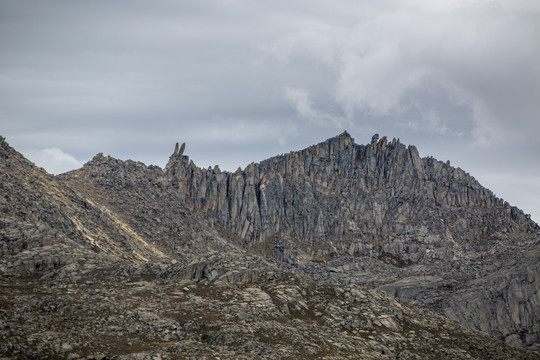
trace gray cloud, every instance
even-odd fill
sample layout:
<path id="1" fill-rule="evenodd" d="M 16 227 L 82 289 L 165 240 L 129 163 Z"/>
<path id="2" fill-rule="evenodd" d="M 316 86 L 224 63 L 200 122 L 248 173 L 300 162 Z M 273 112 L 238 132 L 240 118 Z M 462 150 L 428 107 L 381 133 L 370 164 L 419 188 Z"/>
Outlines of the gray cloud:
<path id="1" fill-rule="evenodd" d="M 417 145 L 423 156 L 432 155 L 480 176 L 483 184 L 540 221 L 540 196 L 533 180 L 540 177 L 536 156 L 540 153 L 540 67 L 540 6 L 537 1 L 467 1 L 387 0 L 366 2 L 348 1 L 299 1 L 260 3 L 242 0 L 219 0 L 208 2 L 174 1 L 106 1 L 78 2 L 58 0 L 17 2 L 0 0 L 0 131 L 12 145 L 56 173 L 68 169 L 100 152 L 163 166 L 177 140 L 188 142 L 187 153 L 201 166 L 219 165 L 228 170 L 309 145 L 348 129 L 359 143 L 367 143 L 375 131 Z"/>
<path id="2" fill-rule="evenodd" d="M 449 7 L 445 12 L 435 8 L 412 6 L 404 2 L 392 10 L 382 9 L 380 14 L 350 27 L 345 27 L 340 24 L 301 30 L 277 41 L 271 48 L 276 58 L 303 61 L 307 57 L 324 65 L 336 74 L 335 99 L 351 119 L 368 115 L 372 117 L 393 116 L 398 122 L 404 114 L 414 109 L 419 122 L 406 122 L 413 130 L 420 127 L 432 132 L 461 134 L 463 129 L 452 121 L 453 112 L 448 112 L 449 108 L 466 108 L 474 137 L 480 145 L 507 138 L 510 130 L 516 129 L 515 122 L 540 129 L 540 122 L 535 121 L 540 109 L 540 102 L 534 100 L 540 92 L 538 59 L 540 55 L 540 46 L 536 40 L 540 35 L 540 19 L 539 14 L 505 10 L 492 4 Z M 437 92 L 429 94 L 430 87 Z"/>
<path id="3" fill-rule="evenodd" d="M 71 155 L 57 148 L 45 148 L 47 149 L 39 150 L 36 149 L 27 151 L 26 155 L 30 158 L 37 164 L 43 167 L 48 171 L 52 173 L 57 174 L 62 172 L 66 169 L 72 169 L 81 167 L 83 163 L 79 161 Z"/>
<path id="4" fill-rule="evenodd" d="M 296 110 L 299 115 L 317 125 L 330 125 L 337 128 L 342 128 L 352 125 L 350 121 L 342 117 L 322 112 L 314 108 L 308 92 L 304 89 L 292 88 L 285 88 L 285 98 Z"/>

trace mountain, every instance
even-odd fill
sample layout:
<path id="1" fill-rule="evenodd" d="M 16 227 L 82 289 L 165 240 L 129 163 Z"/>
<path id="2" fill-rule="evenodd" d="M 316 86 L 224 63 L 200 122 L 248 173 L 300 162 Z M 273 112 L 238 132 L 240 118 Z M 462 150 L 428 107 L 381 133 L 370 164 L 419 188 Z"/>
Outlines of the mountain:
<path id="1" fill-rule="evenodd" d="M 540 331 L 539 280 L 540 238 L 538 226 L 518 209 L 497 198 L 464 171 L 430 158 L 420 158 L 416 148 L 375 136 L 369 145 L 357 145 L 347 132 L 317 145 L 250 165 L 233 173 L 199 168 L 184 155 L 185 146 L 176 147 L 165 169 L 128 160 L 123 161 L 99 154 L 80 169 L 54 177 L 37 168 L 0 138 L 0 241 L 1 306 L 0 353 L 20 358 L 50 357 L 69 358 L 130 358 L 220 356 L 227 358 L 488 358 L 539 358 L 532 352 L 522 352 L 476 330 L 490 334 L 510 344 L 538 352 Z"/>
<path id="2" fill-rule="evenodd" d="M 43 170 L 36 167 L 13 149 L 3 139 L 0 141 L 2 161 L 0 165 L 1 175 L 0 189 L 2 194 L 0 201 L 2 208 L 2 245 L 0 254 L 3 260 L 9 257 L 19 258 L 14 267 L 6 270 L 15 272 L 24 271 L 31 273 L 35 271 L 52 269 L 63 265 L 62 250 L 67 247 L 80 250 L 82 256 L 93 256 L 98 250 L 101 258 L 103 253 L 130 260 L 146 260 L 156 257 L 164 257 L 175 246 L 180 246 L 182 241 L 193 239 L 206 239 L 203 252 L 210 250 L 225 250 L 231 248 L 208 225 L 183 207 L 181 199 L 170 194 L 157 194 L 159 189 L 153 181 L 161 176 L 161 169 L 153 167 L 148 168 L 140 163 L 128 162 L 124 164 L 128 173 L 127 178 L 139 175 L 134 185 L 137 189 L 141 203 L 150 202 L 145 196 L 153 197 L 151 203 L 170 206 L 170 213 L 174 212 L 174 218 L 167 219 L 169 223 L 190 224 L 185 233 L 181 233 L 181 241 L 177 241 L 174 245 L 149 243 L 147 235 L 123 219 L 124 216 L 104 205 L 102 197 L 111 195 L 103 191 L 88 196 L 68 186 Z M 52 253 L 50 257 L 43 263 L 32 262 L 32 259 L 24 259 L 25 251 L 38 247 Z M 152 234 L 152 240 L 164 238 L 162 232 L 170 229 L 162 229 Z M 108 160 L 99 156 L 93 161 Z M 136 169 L 144 169 L 142 174 L 137 174 Z M 60 258 L 56 259 L 54 253 L 59 253 Z M 189 252 L 198 252 L 195 248 Z M 184 251 L 181 255 L 190 255 Z M 150 187 L 154 190 L 146 192 Z"/>
<path id="3" fill-rule="evenodd" d="M 218 168 L 202 170 L 182 154 L 175 151 L 165 169 L 170 186 L 178 190 L 195 210 L 203 213 L 220 227 L 235 234 L 245 248 L 297 266 L 316 280 L 345 284 L 352 283 L 376 287 L 400 299 L 426 306 L 450 318 L 503 339 L 511 344 L 540 351 L 540 233 L 538 225 L 520 210 L 495 196 L 464 171 L 430 157 L 421 159 L 416 148 L 375 134 L 368 145 L 357 145 L 347 132 L 304 150 L 275 157 L 233 173 L 220 172 Z"/>
<path id="4" fill-rule="evenodd" d="M 374 136 L 370 145 L 358 146 L 346 132 L 336 137 L 301 151 L 275 157 L 233 173 L 222 172 L 217 168 L 207 170 L 198 168 L 185 156 L 173 155 L 165 169 L 170 185 L 182 193 L 193 208 L 206 214 L 220 225 L 238 235 L 250 246 L 260 246 L 266 252 L 283 261 L 292 262 L 312 261 L 318 259 L 328 261 L 344 255 L 377 257 L 383 262 L 404 267 L 412 265 L 467 258 L 469 254 L 485 252 L 499 239 L 505 239 L 508 235 L 537 234 L 538 226 L 518 209 L 497 198 L 464 171 L 430 158 L 420 159 L 417 148 Z"/>

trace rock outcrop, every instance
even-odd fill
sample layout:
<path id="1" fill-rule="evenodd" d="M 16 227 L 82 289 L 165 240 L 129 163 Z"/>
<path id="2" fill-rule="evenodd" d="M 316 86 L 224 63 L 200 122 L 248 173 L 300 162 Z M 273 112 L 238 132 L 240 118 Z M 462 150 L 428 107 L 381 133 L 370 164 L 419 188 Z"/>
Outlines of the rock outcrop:
<path id="1" fill-rule="evenodd" d="M 539 359 L 537 355 L 508 345 L 490 336 L 474 331 L 425 309 L 399 302 L 388 295 L 354 285 L 335 285 L 316 282 L 307 277 L 281 270 L 276 263 L 259 256 L 233 251 L 199 256 L 188 264 L 165 258 L 157 258 L 151 262 L 130 263 L 125 261 L 114 264 L 71 266 L 45 272 L 41 278 L 33 277 L 0 278 L 0 355 L 24 359 L 190 359 L 209 358 L 232 359 L 458 359 Z M 265 275 L 261 278 L 254 276 L 260 272 Z"/>
<path id="2" fill-rule="evenodd" d="M 230 357 L 274 357 L 285 348 L 290 357 L 299 357 L 301 352 L 324 358 L 341 358 L 361 354 L 366 358 L 537 358 L 444 320 L 431 311 L 530 351 L 540 351 L 540 235 L 538 226 L 518 209 L 499 199 L 464 171 L 429 157 L 421 158 L 416 148 L 377 135 L 366 145 L 357 145 L 347 132 L 322 143 L 247 166 L 234 172 L 198 168 L 185 154 L 185 145 L 177 146 L 164 169 L 129 160 L 123 161 L 99 154 L 80 169 L 55 177 L 36 167 L 0 139 L 0 273 L 2 277 L 2 319 L 10 319 L 0 324 L 1 352 L 15 357 L 71 356 L 104 352 L 100 338 L 123 343 L 113 357 L 139 352 L 140 358 L 181 353 L 196 357 L 223 351 Z M 71 325 L 75 318 L 85 326 L 71 338 L 72 325 L 56 330 L 60 336 L 41 326 L 56 312 Z M 263 336 L 270 331 L 288 337 L 299 333 L 298 341 L 282 342 Z M 55 300 L 55 289 L 68 291 L 60 302 Z M 48 300 L 44 303 L 32 297 L 33 288 Z M 21 312 L 41 319 L 38 324 L 20 316 Z M 84 331 L 91 331 L 97 341 L 86 341 Z M 70 339 L 66 344 L 52 340 L 64 336 Z M 20 298 L 8 299 L 12 291 L 19 291 Z M 389 298 L 387 294 L 414 305 L 407 305 Z M 147 303 L 143 311 L 132 311 L 143 302 Z M 129 344 L 143 344 L 134 350 Z M 332 345 L 323 339 L 336 339 Z"/>
<path id="3" fill-rule="evenodd" d="M 536 280 L 505 287 L 500 294 L 483 294 L 478 307 L 470 310 L 466 316 L 459 316 L 465 296 L 487 284 L 493 285 L 492 277 L 508 278 L 508 261 L 523 253 L 534 253 L 538 248 L 539 228 L 525 213 L 495 196 L 464 171 L 432 158 L 420 158 L 417 148 L 374 135 L 369 145 L 358 145 L 346 132 L 317 145 L 249 165 L 245 169 L 231 173 L 213 169 L 200 169 L 186 157 L 172 156 L 165 169 L 169 184 L 180 192 L 193 209 L 203 213 L 223 228 L 239 237 L 245 247 L 287 263 L 305 265 L 310 262 L 325 262 L 347 258 L 356 265 L 339 276 L 328 275 L 327 279 L 378 286 L 401 299 L 429 305 L 446 315 L 511 342 L 539 350 L 540 333 L 535 324 L 540 323 L 539 299 L 536 295 L 540 285 Z M 491 310 L 486 316 L 484 304 L 494 301 L 499 295 L 505 305 Z M 514 287 L 526 286 L 525 297 L 517 299 L 512 294 Z M 518 273 L 537 263 L 540 257 L 532 256 Z M 354 276 L 359 268 L 369 268 L 370 276 Z M 455 301 L 443 300 L 457 296 Z M 326 266 L 321 271 L 330 272 Z"/>
<path id="4" fill-rule="evenodd" d="M 251 245 L 269 245 L 267 251 L 281 253 L 282 259 L 295 262 L 302 258 L 332 257 L 344 254 L 386 257 L 404 265 L 411 263 L 458 257 L 466 250 L 481 251 L 489 246 L 489 239 L 504 233 L 537 232 L 537 226 L 522 212 L 497 198 L 465 172 L 431 158 L 421 159 L 415 146 L 407 147 L 395 140 L 387 143 L 386 136 L 377 141 L 378 136 L 374 136 L 370 146 L 355 145 L 349 134 L 345 133 L 315 146 L 248 166 L 245 170 L 232 173 L 222 172 L 217 169 L 200 169 L 186 157 L 173 156 L 166 167 L 171 185 L 182 192 L 193 208 L 204 212 Z M 296 247 L 285 246 L 292 241 Z"/>

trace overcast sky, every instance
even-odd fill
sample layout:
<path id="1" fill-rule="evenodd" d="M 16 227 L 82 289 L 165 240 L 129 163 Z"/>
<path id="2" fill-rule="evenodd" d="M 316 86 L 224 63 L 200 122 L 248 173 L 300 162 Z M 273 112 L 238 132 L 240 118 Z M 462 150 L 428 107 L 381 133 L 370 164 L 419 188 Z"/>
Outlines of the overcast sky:
<path id="1" fill-rule="evenodd" d="M 540 0 L 472 1 L 465 0 L 275 1 L 142 1 L 0 0 L 0 132 L 13 147 L 53 174 L 79 167 L 99 152 L 123 159 L 132 159 L 163 167 L 177 142 L 187 142 L 186 153 L 199 167 L 218 165 L 228 171 L 271 156 L 303 148 L 348 130 L 359 144 L 367 144 L 375 132 L 417 146 L 422 156 L 431 156 L 466 170 L 491 191 L 540 220 Z"/>

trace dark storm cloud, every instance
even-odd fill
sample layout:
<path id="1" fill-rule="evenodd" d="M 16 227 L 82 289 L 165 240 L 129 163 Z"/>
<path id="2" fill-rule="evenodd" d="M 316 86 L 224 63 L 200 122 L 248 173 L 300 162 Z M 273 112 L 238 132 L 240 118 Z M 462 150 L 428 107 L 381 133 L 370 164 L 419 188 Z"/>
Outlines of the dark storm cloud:
<path id="1" fill-rule="evenodd" d="M 51 171 L 59 172 L 79 165 L 100 151 L 122 158 L 131 158 L 163 166 L 176 141 L 187 141 L 187 152 L 201 167 L 218 164 L 229 170 L 326 139 L 347 128 L 359 143 L 367 143 L 375 131 L 417 145 L 423 156 L 431 155 L 464 168 L 502 197 L 532 213 L 538 221 L 540 170 L 536 158 L 540 151 L 540 66 L 540 6 L 534 1 L 336 1 L 259 2 L 231 0 L 195 2 L 189 1 L 0 1 L 0 131 L 11 144 Z"/>

